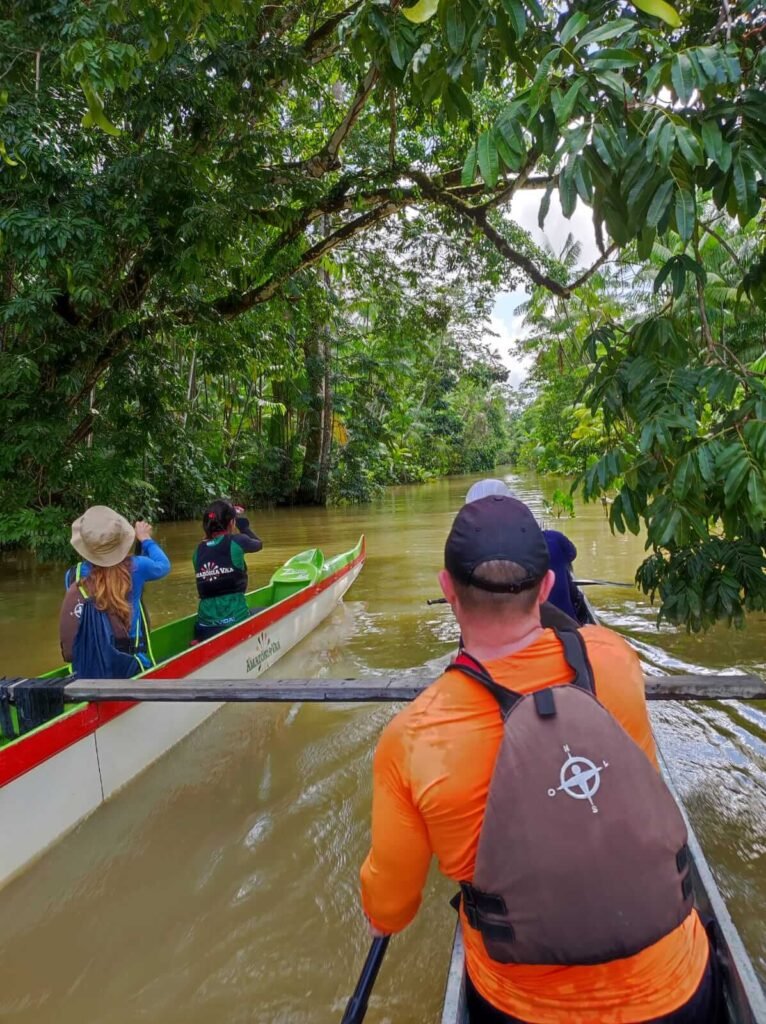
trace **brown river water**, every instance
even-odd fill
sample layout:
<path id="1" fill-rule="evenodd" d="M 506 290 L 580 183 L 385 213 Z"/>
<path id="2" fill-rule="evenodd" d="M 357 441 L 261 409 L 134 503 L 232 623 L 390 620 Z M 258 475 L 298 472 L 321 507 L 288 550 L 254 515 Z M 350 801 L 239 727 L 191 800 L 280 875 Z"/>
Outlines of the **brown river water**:
<path id="1" fill-rule="evenodd" d="M 368 842 L 371 758 L 377 736 L 396 709 L 390 705 L 239 705 L 228 705 L 0 892 L 0 1019 L 6 1024 L 324 1024 L 339 1021 L 369 944 L 357 905 L 357 872 Z M 272 676 L 349 676 L 421 665 L 450 651 L 458 636 L 448 608 L 424 603 L 438 592 L 436 580 L 447 530 L 474 476 L 392 489 L 372 505 L 353 509 L 264 511 L 251 516 L 265 549 L 248 560 L 255 586 L 294 552 L 315 545 L 334 555 L 367 534 L 368 560 L 343 607 L 274 668 Z M 756 968 L 766 978 L 766 708 L 762 705 L 653 705 L 653 721 L 694 824 Z M 438 1021 L 454 915 L 447 904 L 452 888 L 434 872 L 417 921 L 393 940 L 370 1004 L 369 1024 L 431 1024 Z M 703 638 L 654 627 L 651 606 L 629 588 L 590 587 L 588 593 L 606 623 L 638 640 L 644 659 L 658 668 L 766 671 L 766 617 L 754 617 L 742 633 L 718 628 Z M 37 565 L 27 556 L 7 555 L 0 560 L 0 646 L 3 675 L 34 674 L 59 663 L 56 632 L 64 566 Z M 630 581 L 644 549 L 639 537 L 612 537 L 600 506 L 578 505 L 576 518 L 546 524 L 564 529 L 578 547 L 577 572 L 584 577 Z M 200 535 L 195 523 L 161 524 L 155 534 L 174 562 L 171 576 L 147 589 L 155 624 L 194 610 L 195 600 L 190 554 Z M 539 512 L 557 482 L 508 473 L 509 483 Z M 0 841 L 13 822 L 2 821 Z"/>

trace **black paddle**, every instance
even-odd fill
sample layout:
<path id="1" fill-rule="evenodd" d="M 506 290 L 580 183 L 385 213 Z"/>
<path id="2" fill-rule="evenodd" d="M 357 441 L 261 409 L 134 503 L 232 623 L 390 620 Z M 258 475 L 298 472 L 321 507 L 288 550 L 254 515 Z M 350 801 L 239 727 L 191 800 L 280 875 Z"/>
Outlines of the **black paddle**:
<path id="1" fill-rule="evenodd" d="M 572 581 L 578 587 L 583 586 L 598 585 L 620 587 L 635 588 L 635 584 L 626 582 L 620 582 L 607 580 L 589 579 L 580 580 L 576 579 Z"/>
<path id="2" fill-rule="evenodd" d="M 619 587 L 635 588 L 635 585 L 631 583 L 605 580 L 587 579 L 575 579 L 572 581 L 577 587 L 596 585 Z M 441 597 L 427 600 L 427 605 L 446 604 L 447 602 L 446 598 Z"/>
<path id="3" fill-rule="evenodd" d="M 361 1024 L 365 1017 L 370 996 L 384 957 L 390 939 L 389 935 L 373 939 L 354 992 L 349 1000 L 340 1024 Z"/>

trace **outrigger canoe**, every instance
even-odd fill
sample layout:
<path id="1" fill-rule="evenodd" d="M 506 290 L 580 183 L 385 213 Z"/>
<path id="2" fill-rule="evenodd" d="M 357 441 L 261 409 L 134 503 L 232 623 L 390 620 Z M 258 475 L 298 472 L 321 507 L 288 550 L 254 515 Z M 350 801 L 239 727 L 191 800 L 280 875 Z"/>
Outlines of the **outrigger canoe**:
<path id="1" fill-rule="evenodd" d="M 724 1020 L 729 1024 L 766 1024 L 766 999 L 752 964 L 733 922 L 681 802 L 672 784 L 666 764 L 663 764 L 663 773 L 685 819 L 688 831 L 688 846 L 691 857 L 695 903 L 704 920 L 711 922 L 710 930 L 723 980 L 725 1005 Z M 458 922 L 454 938 L 440 1024 L 468 1024 L 465 988 L 464 951 L 461 927 Z M 583 594 L 584 606 L 587 610 L 588 622 L 597 624 L 597 616 Z"/>
<path id="2" fill-rule="evenodd" d="M 219 703 L 142 704 L 131 702 L 75 705 L 43 724 L 20 721 L 16 707 L 0 700 L 0 886 L 221 707 Z M 141 679 L 255 677 L 262 675 L 327 617 L 360 573 L 366 556 L 363 536 L 353 549 L 326 560 L 317 548 L 297 554 L 274 573 L 268 585 L 246 594 L 251 617 L 202 643 L 193 644 L 194 614 L 152 629 L 150 637 L 155 666 L 141 675 Z M 46 674 L 47 679 L 67 677 L 67 665 Z"/>

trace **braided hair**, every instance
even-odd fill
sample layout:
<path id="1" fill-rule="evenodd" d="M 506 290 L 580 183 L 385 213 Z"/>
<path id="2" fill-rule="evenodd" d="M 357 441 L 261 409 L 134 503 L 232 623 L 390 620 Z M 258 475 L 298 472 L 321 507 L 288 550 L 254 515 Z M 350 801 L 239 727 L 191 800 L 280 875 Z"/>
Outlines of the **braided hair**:
<path id="1" fill-rule="evenodd" d="M 233 505 L 224 499 L 217 499 L 204 511 L 202 524 L 205 535 L 209 538 L 217 534 L 227 532 L 231 523 L 235 520 L 236 514 Z"/>

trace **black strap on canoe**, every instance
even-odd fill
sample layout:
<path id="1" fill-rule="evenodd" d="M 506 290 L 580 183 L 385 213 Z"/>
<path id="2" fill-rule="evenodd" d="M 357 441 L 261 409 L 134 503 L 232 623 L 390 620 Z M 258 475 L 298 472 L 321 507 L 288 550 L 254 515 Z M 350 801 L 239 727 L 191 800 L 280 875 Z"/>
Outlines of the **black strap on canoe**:
<path id="1" fill-rule="evenodd" d="M 0 735 L 7 740 L 16 738 L 19 734 L 14 717 L 11 710 L 12 704 L 12 689 L 15 684 L 21 681 L 19 677 L 4 677 L 0 679 Z"/>
<path id="2" fill-rule="evenodd" d="M 12 689 L 12 699 L 17 711 L 20 735 L 27 733 L 64 712 L 64 688 L 75 677 L 70 675 L 51 679 L 38 678 L 21 680 L 14 683 Z"/>

